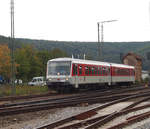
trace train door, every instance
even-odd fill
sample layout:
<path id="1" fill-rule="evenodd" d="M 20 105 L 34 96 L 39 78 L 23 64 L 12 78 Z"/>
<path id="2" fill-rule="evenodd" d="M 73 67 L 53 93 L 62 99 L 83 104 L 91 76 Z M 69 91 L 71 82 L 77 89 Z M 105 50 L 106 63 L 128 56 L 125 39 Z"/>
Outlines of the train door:
<path id="1" fill-rule="evenodd" d="M 75 88 L 78 88 L 79 84 L 78 73 L 78 65 L 77 64 L 73 64 L 73 70 L 74 80 Z"/>
<path id="2" fill-rule="evenodd" d="M 112 74 L 113 70 L 112 72 L 112 67 L 111 64 L 108 68 L 109 74 L 108 73 L 109 78 L 108 81 L 109 79 L 108 84 L 109 85 L 113 84 L 112 83 Z"/>
<path id="3" fill-rule="evenodd" d="M 111 75 L 110 66 L 104 66 L 102 67 L 103 73 L 103 82 L 109 85 L 111 85 Z"/>

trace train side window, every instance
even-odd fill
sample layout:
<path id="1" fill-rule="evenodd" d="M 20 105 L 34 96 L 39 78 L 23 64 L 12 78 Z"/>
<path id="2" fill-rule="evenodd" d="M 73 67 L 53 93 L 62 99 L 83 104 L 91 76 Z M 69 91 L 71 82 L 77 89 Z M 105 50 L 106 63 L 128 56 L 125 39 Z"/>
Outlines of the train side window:
<path id="1" fill-rule="evenodd" d="M 97 74 L 100 75 L 100 67 L 97 67 Z"/>
<path id="2" fill-rule="evenodd" d="M 122 75 L 126 75 L 126 69 L 121 69 Z"/>
<path id="3" fill-rule="evenodd" d="M 129 70 L 127 69 L 123 69 L 123 75 L 129 75 Z"/>
<path id="4" fill-rule="evenodd" d="M 113 69 L 115 70 L 115 75 L 118 75 L 118 68 Z"/>
<path id="5" fill-rule="evenodd" d="M 89 67 L 89 75 L 91 75 L 91 67 Z"/>
<path id="6" fill-rule="evenodd" d="M 95 75 L 99 74 L 98 73 L 98 69 L 99 68 L 95 67 Z"/>
<path id="7" fill-rule="evenodd" d="M 108 73 L 109 76 L 110 74 L 110 67 L 107 67 Z"/>
<path id="8" fill-rule="evenodd" d="M 85 75 L 86 75 L 90 74 L 89 73 L 88 74 L 89 70 L 88 66 L 85 66 Z"/>
<path id="9" fill-rule="evenodd" d="M 123 69 L 123 75 L 127 75 L 127 69 Z"/>
<path id="10" fill-rule="evenodd" d="M 125 69 L 121 69 L 121 71 L 122 75 L 126 75 L 126 70 Z"/>
<path id="11" fill-rule="evenodd" d="M 133 71 L 132 73 L 133 77 L 135 74 L 135 70 L 131 70 Z"/>
<path id="12" fill-rule="evenodd" d="M 105 68 L 105 75 L 109 74 L 108 73 L 108 70 L 106 66 Z"/>
<path id="13" fill-rule="evenodd" d="M 92 75 L 94 75 L 94 67 L 92 67 Z"/>
<path id="14" fill-rule="evenodd" d="M 100 67 L 100 75 L 104 74 L 103 73 L 102 67 Z"/>
<path id="15" fill-rule="evenodd" d="M 135 70 L 132 69 L 131 72 L 131 76 L 134 76 L 135 74 Z"/>
<path id="16" fill-rule="evenodd" d="M 105 72 L 106 70 L 106 75 L 110 74 L 109 73 L 109 68 L 107 66 L 106 68 Z"/>
<path id="17" fill-rule="evenodd" d="M 117 68 L 117 73 L 116 71 L 117 75 L 122 75 L 122 72 L 120 68 Z"/>
<path id="18" fill-rule="evenodd" d="M 126 75 L 126 69 L 122 69 L 122 75 Z"/>
<path id="19" fill-rule="evenodd" d="M 120 74 L 123 75 L 125 75 L 125 70 L 121 68 L 122 69 L 118 69 L 120 70 Z"/>
<path id="20" fill-rule="evenodd" d="M 116 72 L 114 67 L 112 67 L 112 74 L 115 75 L 116 75 Z"/>
<path id="21" fill-rule="evenodd" d="M 131 70 L 129 68 L 129 76 L 131 76 Z"/>
<path id="22" fill-rule="evenodd" d="M 130 69 L 130 76 L 132 76 L 132 69 Z"/>
<path id="23" fill-rule="evenodd" d="M 130 69 L 130 76 L 132 76 L 133 72 L 132 73 L 132 69 Z"/>
<path id="24" fill-rule="evenodd" d="M 73 64 L 73 75 L 77 75 L 77 64 Z"/>
<path id="25" fill-rule="evenodd" d="M 131 70 L 127 69 L 127 75 L 130 76 L 130 71 Z"/>
<path id="26" fill-rule="evenodd" d="M 106 71 L 105 67 L 102 67 L 103 75 L 106 75 Z"/>
<path id="27" fill-rule="evenodd" d="M 79 75 L 82 75 L 82 67 L 83 66 L 79 65 Z"/>
<path id="28" fill-rule="evenodd" d="M 113 68 L 112 66 L 112 75 L 116 75 L 115 70 L 114 66 Z"/>

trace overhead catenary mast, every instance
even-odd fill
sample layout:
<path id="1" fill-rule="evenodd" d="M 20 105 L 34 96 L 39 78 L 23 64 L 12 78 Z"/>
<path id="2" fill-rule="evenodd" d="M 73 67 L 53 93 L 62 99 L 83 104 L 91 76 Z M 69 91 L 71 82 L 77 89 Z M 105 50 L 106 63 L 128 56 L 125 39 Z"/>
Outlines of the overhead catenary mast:
<path id="1" fill-rule="evenodd" d="M 150 1 L 149 4 L 149 14 L 148 12 L 149 16 L 149 23 L 150 21 Z"/>
<path id="2" fill-rule="evenodd" d="M 107 21 L 102 21 L 97 23 L 98 27 L 98 42 L 99 46 L 98 44 L 99 48 L 99 60 L 103 61 L 103 49 L 104 35 L 104 25 L 102 24 L 112 22 L 118 21 L 116 20 L 109 20 Z M 101 24 L 101 40 L 100 42 L 100 37 L 99 30 Z M 100 43 L 101 41 L 101 45 Z"/>
<path id="3" fill-rule="evenodd" d="M 11 35 L 10 42 L 11 46 L 10 44 L 11 48 L 11 80 L 12 90 L 12 94 L 15 94 L 16 93 L 15 82 L 15 66 L 14 51 L 14 37 L 15 39 L 14 32 L 14 0 L 11 0 L 11 8 L 10 6 L 11 10 Z"/>

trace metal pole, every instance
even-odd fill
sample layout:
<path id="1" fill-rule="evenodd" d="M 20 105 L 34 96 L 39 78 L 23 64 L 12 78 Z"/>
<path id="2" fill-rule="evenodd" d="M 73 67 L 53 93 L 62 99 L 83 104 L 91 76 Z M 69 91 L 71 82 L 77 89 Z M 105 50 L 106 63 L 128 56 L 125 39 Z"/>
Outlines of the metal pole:
<path id="1" fill-rule="evenodd" d="M 101 42 L 100 39 L 100 28 L 99 30 L 100 26 L 100 23 L 99 22 L 97 23 L 98 27 L 98 45 L 99 51 L 98 49 L 99 56 L 99 60 L 102 61 L 103 60 L 103 56 L 102 53 L 103 55 L 102 48 L 103 43 L 102 45 L 103 39 L 103 24 L 101 22 Z"/>
<path id="2" fill-rule="evenodd" d="M 101 23 L 101 42 L 105 41 L 104 40 L 104 35 L 103 30 L 104 26 L 103 28 L 103 23 Z"/>
<path id="3" fill-rule="evenodd" d="M 98 22 L 98 43 L 100 47 L 99 48 L 99 56 L 101 61 L 103 61 L 104 57 L 103 59 L 103 50 L 104 36 L 104 25 L 102 24 L 112 22 L 118 21 L 116 20 L 110 20 L 108 21 L 104 21 Z M 101 46 L 100 43 L 99 30 L 99 23 L 101 23 Z"/>
<path id="4" fill-rule="evenodd" d="M 100 41 L 99 28 L 99 22 L 97 23 L 98 27 L 98 52 L 99 60 L 101 60 L 101 48 Z"/>
<path id="5" fill-rule="evenodd" d="M 101 23 L 101 59 L 103 62 L 103 46 L 104 38 L 103 27 L 103 23 Z"/>
<path id="6" fill-rule="evenodd" d="M 14 0 L 11 0 L 11 41 L 10 39 L 11 43 L 11 78 L 12 92 L 13 96 L 16 92 L 15 83 L 15 67 L 14 52 L 14 36 L 15 38 L 14 33 Z"/>
<path id="7" fill-rule="evenodd" d="M 99 31 L 99 22 L 97 23 L 98 27 L 98 42 L 100 42 Z"/>

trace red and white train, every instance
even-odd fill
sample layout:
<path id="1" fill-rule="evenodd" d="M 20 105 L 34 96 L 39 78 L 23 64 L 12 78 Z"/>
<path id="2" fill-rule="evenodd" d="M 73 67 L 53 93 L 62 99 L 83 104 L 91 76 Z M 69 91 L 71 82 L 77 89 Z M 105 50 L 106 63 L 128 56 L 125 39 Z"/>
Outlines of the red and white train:
<path id="1" fill-rule="evenodd" d="M 103 62 L 88 60 L 77 59 L 69 58 L 57 58 L 55 59 L 49 60 L 47 63 L 47 76 L 46 74 L 47 84 L 48 86 L 54 89 L 71 88 L 78 88 L 82 87 L 91 86 L 91 87 L 96 84 L 98 86 L 110 85 L 109 86 L 116 84 L 130 84 L 135 82 L 135 68 L 132 66 L 130 66 L 122 64 L 117 64 L 113 63 Z"/>

